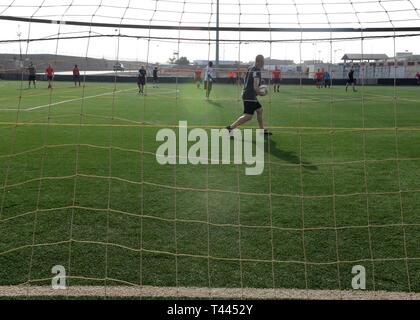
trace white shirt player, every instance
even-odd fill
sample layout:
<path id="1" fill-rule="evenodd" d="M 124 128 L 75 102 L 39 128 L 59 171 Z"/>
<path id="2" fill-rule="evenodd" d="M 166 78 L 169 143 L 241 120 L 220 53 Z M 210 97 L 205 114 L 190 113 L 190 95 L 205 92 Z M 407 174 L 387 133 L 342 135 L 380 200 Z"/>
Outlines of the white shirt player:
<path id="1" fill-rule="evenodd" d="M 204 81 L 213 81 L 213 80 L 215 77 L 215 70 L 211 67 L 207 66 L 205 70 L 204 77 Z"/>

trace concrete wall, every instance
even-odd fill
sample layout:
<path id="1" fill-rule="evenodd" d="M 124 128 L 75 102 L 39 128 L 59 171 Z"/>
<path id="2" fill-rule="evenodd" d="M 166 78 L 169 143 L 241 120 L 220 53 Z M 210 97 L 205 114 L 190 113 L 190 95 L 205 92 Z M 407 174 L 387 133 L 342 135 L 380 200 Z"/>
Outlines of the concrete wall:
<path id="1" fill-rule="evenodd" d="M 91 75 L 86 77 L 86 82 L 107 82 L 111 83 L 115 81 L 118 83 L 131 83 L 136 84 L 137 80 L 137 77 L 131 76 L 119 76 L 115 77 L 110 75 Z M 314 85 L 315 83 L 312 78 L 304 78 L 305 74 L 302 74 L 302 78 L 284 78 L 281 80 L 281 84 L 290 84 L 297 85 L 301 84 L 306 85 Z M 160 77 L 160 83 L 193 83 L 193 78 L 191 77 Z M 394 85 L 394 78 L 382 78 L 378 79 L 364 79 L 364 85 Z M 417 85 L 416 78 L 396 78 L 396 85 L 405 85 L 412 86 Z M 0 75 L 0 79 L 5 80 L 22 80 L 22 75 L 20 74 L 5 74 Z M 73 81 L 73 77 L 70 75 L 56 75 L 54 78 L 55 81 Z M 333 78 L 332 83 L 334 85 L 344 85 L 347 81 L 344 79 L 337 79 Z M 229 83 L 229 78 L 217 78 L 215 82 L 217 84 L 225 84 Z M 356 77 L 357 85 L 361 85 L 362 83 L 360 78 Z M 40 81 L 44 80 L 42 76 L 37 76 L 37 80 Z M 266 84 L 270 82 L 270 78 L 265 78 L 264 81 Z M 27 76 L 25 73 L 23 80 L 27 82 Z M 152 78 L 148 78 L 148 82 L 152 82 Z M 81 76 L 81 81 L 84 81 L 83 76 Z"/>

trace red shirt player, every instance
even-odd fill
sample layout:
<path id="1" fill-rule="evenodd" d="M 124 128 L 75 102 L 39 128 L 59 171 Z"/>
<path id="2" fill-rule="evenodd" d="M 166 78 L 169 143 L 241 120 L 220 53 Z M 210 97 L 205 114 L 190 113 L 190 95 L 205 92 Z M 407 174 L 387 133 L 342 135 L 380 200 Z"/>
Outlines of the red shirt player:
<path id="1" fill-rule="evenodd" d="M 274 87 L 274 92 L 279 92 L 280 82 L 281 75 L 281 71 L 279 70 L 277 66 L 276 66 L 274 70 L 272 71 L 272 75 Z"/>
<path id="2" fill-rule="evenodd" d="M 420 72 L 417 72 L 416 74 L 417 84 L 420 85 Z"/>
<path id="3" fill-rule="evenodd" d="M 323 77 L 323 71 L 320 71 L 320 69 L 317 70 L 319 71 L 315 73 L 316 83 L 317 88 L 321 88 Z"/>
<path id="4" fill-rule="evenodd" d="M 231 84 L 235 84 L 235 72 L 233 71 L 229 71 L 228 74 L 229 83 Z"/>
<path id="5" fill-rule="evenodd" d="M 198 66 L 194 72 L 194 79 L 196 83 L 198 89 L 199 88 L 200 88 L 201 81 L 201 77 L 202 71 Z"/>
<path id="6" fill-rule="evenodd" d="M 77 65 L 75 65 L 73 69 L 73 78 L 75 85 L 75 87 L 77 82 L 79 83 L 79 87 L 81 86 L 80 75 L 80 71 Z"/>
<path id="7" fill-rule="evenodd" d="M 54 69 L 50 66 L 52 65 L 48 65 L 48 67 L 45 71 L 46 76 L 48 81 L 48 87 L 49 89 L 52 88 L 52 82 L 54 74 Z"/>

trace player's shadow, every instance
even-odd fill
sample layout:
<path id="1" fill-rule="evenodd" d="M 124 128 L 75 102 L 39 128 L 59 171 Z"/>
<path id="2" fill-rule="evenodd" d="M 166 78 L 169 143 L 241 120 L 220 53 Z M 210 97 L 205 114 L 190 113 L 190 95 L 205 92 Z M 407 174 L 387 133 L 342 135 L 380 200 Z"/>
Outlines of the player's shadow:
<path id="1" fill-rule="evenodd" d="M 319 169 L 318 168 L 317 166 L 312 164 L 309 162 L 303 160 L 297 155 L 293 152 L 291 151 L 287 151 L 280 149 L 277 145 L 276 141 L 272 140 L 273 139 L 269 139 L 265 141 L 267 145 L 266 150 L 270 152 L 270 154 L 274 156 L 279 159 L 286 161 L 289 163 L 294 164 L 302 164 L 303 168 L 309 170 L 315 171 Z"/>
<path id="2" fill-rule="evenodd" d="M 218 107 L 223 108 L 223 106 L 220 102 L 209 100 L 208 103 L 214 106 Z"/>

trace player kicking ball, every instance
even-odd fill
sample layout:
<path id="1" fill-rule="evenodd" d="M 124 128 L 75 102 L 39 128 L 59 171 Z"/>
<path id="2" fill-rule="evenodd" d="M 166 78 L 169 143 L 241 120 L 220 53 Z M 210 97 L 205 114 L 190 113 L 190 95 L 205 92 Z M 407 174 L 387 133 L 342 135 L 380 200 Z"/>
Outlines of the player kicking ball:
<path id="1" fill-rule="evenodd" d="M 268 136 L 273 134 L 266 129 L 264 129 L 263 117 L 263 113 L 262 106 L 257 99 L 257 96 L 263 96 L 267 94 L 267 86 L 261 86 L 261 70 L 264 66 L 264 57 L 261 55 L 257 55 L 255 61 L 255 65 L 249 68 L 246 74 L 243 92 L 242 97 L 244 105 L 244 111 L 243 115 L 238 118 L 234 123 L 226 127 L 229 132 L 231 137 L 233 138 L 232 131 L 236 128 L 252 119 L 255 112 L 257 113 L 257 119 L 259 128 L 264 130 L 264 135 Z"/>

